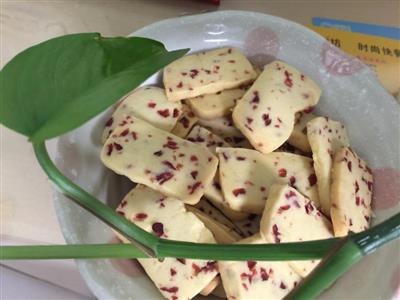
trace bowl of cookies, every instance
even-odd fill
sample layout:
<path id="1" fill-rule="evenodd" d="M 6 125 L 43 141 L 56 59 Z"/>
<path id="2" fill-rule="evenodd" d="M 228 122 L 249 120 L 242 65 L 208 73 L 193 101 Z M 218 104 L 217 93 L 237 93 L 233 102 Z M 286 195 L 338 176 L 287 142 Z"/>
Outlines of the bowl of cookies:
<path id="1" fill-rule="evenodd" d="M 232 244 L 284 243 L 325 239 L 363 231 L 399 212 L 399 106 L 395 99 L 379 84 L 372 71 L 356 58 L 350 56 L 330 44 L 317 34 L 298 24 L 276 17 L 258 13 L 239 11 L 220 11 L 211 13 L 166 20 L 145 27 L 131 34 L 161 41 L 168 49 L 191 48 L 189 54 L 173 62 L 122 99 L 115 106 L 78 129 L 57 139 L 57 166 L 70 178 L 140 227 L 161 238 L 188 242 Z M 318 265 L 319 260 L 299 261 L 210 261 L 179 258 L 166 258 L 162 262 L 155 259 L 121 260 L 78 260 L 81 273 L 94 294 L 101 299 L 218 299 L 282 299 Z M 400 244 L 396 242 L 379 250 L 357 264 L 321 295 L 321 299 L 395 298 L 399 291 L 400 264 L 396 262 Z M 125 239 L 59 193 L 55 193 L 55 206 L 67 243 L 118 243 Z"/>

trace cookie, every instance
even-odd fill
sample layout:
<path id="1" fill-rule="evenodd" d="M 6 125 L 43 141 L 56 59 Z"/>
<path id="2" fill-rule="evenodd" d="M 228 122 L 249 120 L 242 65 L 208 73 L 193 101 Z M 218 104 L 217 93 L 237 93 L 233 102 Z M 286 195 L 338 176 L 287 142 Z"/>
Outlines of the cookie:
<path id="1" fill-rule="evenodd" d="M 134 189 L 129 192 L 122 201 L 117 209 L 117 212 L 143 229 L 161 238 L 181 241 L 203 243 L 214 243 L 216 242 L 212 234 L 198 218 L 193 213 L 186 211 L 185 207 L 182 201 L 171 197 L 167 197 L 156 191 L 142 185 L 137 185 Z M 157 259 L 137 259 L 147 274 L 164 297 L 168 299 L 190 299 L 199 293 L 211 283 L 218 273 L 217 266 L 215 261 L 169 258 L 165 258 L 162 263 Z M 123 241 L 128 242 L 123 237 Z"/>
<path id="2" fill-rule="evenodd" d="M 227 116 L 223 117 L 210 120 L 199 119 L 198 124 L 212 132 L 234 147 L 245 148 L 253 148 L 250 144 L 240 131 L 234 126 L 231 116 Z"/>
<path id="3" fill-rule="evenodd" d="M 349 146 L 349 141 L 345 127 L 340 123 L 329 118 L 323 117 L 317 117 L 307 123 L 307 135 L 311 147 L 315 170 L 318 181 L 318 188 L 320 204 L 320 208 L 325 215 L 330 216 L 331 201 L 330 200 L 330 194 L 331 174 L 332 162 L 334 155 L 340 148 Z"/>
<path id="4" fill-rule="evenodd" d="M 255 150 L 236 148 L 217 148 L 220 163 L 219 168 L 221 185 L 225 201 L 224 204 L 233 210 L 250 213 L 261 214 L 263 210 L 268 196 L 269 188 L 275 183 L 289 184 L 311 199 L 318 204 L 319 202 L 316 178 L 311 159 L 303 156 L 284 152 L 275 152 L 267 154 L 263 154 Z"/>
<path id="5" fill-rule="evenodd" d="M 287 262 L 271 261 L 253 261 L 249 260 L 236 262 L 232 261 L 222 261 L 218 262 L 221 277 L 226 294 L 228 299 L 242 300 L 255 299 L 282 299 L 300 282 L 301 277 L 294 272 Z M 266 243 L 259 234 L 258 234 L 238 242 L 245 244 L 261 244 Z"/>
<path id="6" fill-rule="evenodd" d="M 245 218 L 247 214 L 230 210 L 229 208 L 223 205 L 224 200 L 221 189 L 219 181 L 219 174 L 217 170 L 217 173 L 213 179 L 210 185 L 208 185 L 205 191 L 205 197 L 209 200 L 222 211 L 225 215 L 234 220 L 238 220 Z M 191 131 L 187 137 L 187 140 L 196 143 L 205 147 L 214 154 L 217 147 L 229 147 L 230 145 L 219 137 L 213 133 L 203 127 L 196 125 Z"/>
<path id="7" fill-rule="evenodd" d="M 346 236 L 350 231 L 356 233 L 368 229 L 370 223 L 372 211 L 371 207 L 373 179 L 372 173 L 366 162 L 359 158 L 355 152 L 346 147 L 338 150 L 334 157 L 332 170 L 331 199 L 331 217 L 335 236 Z"/>
<path id="8" fill-rule="evenodd" d="M 261 74 L 235 107 L 232 116 L 235 125 L 247 138 L 254 148 L 263 153 L 269 153 L 280 147 L 289 137 L 293 130 L 296 113 L 315 106 L 319 101 L 321 90 L 314 81 L 293 67 L 281 61 L 275 61 L 265 66 Z"/>
<path id="9" fill-rule="evenodd" d="M 203 119 L 210 120 L 228 115 L 230 115 L 233 107 L 235 106 L 237 101 L 243 96 L 246 91 L 247 90 L 238 88 L 239 89 L 234 89 L 221 91 L 215 94 L 202 95 L 195 98 L 189 99 L 187 101 L 191 107 L 196 116 Z"/>
<path id="10" fill-rule="evenodd" d="M 295 122 L 292 133 L 289 137 L 287 142 L 294 147 L 304 152 L 311 152 L 311 148 L 308 140 L 307 133 L 307 128 L 306 126 L 308 122 L 317 117 L 316 116 L 316 115 L 310 112 L 300 112 L 295 115 Z"/>
<path id="11" fill-rule="evenodd" d="M 270 243 L 282 243 L 306 241 L 324 239 L 332 238 L 331 226 L 330 221 L 319 211 L 311 200 L 303 196 L 297 190 L 287 185 L 277 184 L 272 186 L 269 195 L 260 223 L 260 232 L 262 237 Z M 315 267 L 319 262 L 319 260 L 313 260 L 309 261 L 289 261 L 290 266 L 302 277 L 307 276 Z"/>
<path id="12" fill-rule="evenodd" d="M 234 48 L 221 48 L 215 50 L 207 51 L 185 56 L 173 62 L 164 69 L 163 76 L 163 80 L 166 91 L 167 97 L 170 101 L 177 101 L 196 97 L 201 95 L 216 93 L 223 90 L 235 88 L 254 80 L 257 75 L 248 59 L 238 50 Z"/>
<path id="13" fill-rule="evenodd" d="M 132 117 L 127 125 L 115 129 L 104 145 L 101 154 L 101 159 L 104 165 L 118 174 L 126 176 L 132 181 L 146 185 L 164 194 L 180 199 L 186 203 L 191 204 L 197 203 L 204 194 L 206 188 L 211 182 L 216 173 L 218 158 L 205 148 L 154 127 L 136 117 Z"/>
<path id="14" fill-rule="evenodd" d="M 147 122 L 160 129 L 167 131 L 171 131 L 182 112 L 181 102 L 170 102 L 166 97 L 164 89 L 152 86 L 147 86 L 138 89 L 123 99 L 107 122 L 102 137 L 102 144 L 117 126 L 125 126 L 128 122 L 127 117 L 135 116 Z"/>
<path id="15" fill-rule="evenodd" d="M 233 229 L 217 221 L 213 218 L 207 214 L 190 205 L 186 206 L 187 211 L 194 213 L 204 224 L 212 233 L 217 243 L 224 244 L 231 244 L 243 238 Z"/>

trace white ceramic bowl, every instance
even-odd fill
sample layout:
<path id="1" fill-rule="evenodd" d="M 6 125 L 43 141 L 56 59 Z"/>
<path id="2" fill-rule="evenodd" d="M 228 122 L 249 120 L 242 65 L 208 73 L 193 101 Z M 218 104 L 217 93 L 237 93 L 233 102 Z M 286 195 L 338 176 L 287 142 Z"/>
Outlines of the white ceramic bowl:
<path id="1" fill-rule="evenodd" d="M 357 59 L 350 57 L 327 43 L 321 36 L 300 25 L 280 18 L 258 13 L 239 11 L 220 11 L 216 12 L 165 20 L 141 29 L 131 35 L 147 37 L 162 41 L 169 50 L 189 47 L 194 51 L 215 48 L 229 45 L 240 48 L 255 62 L 262 65 L 276 58 L 286 61 L 308 74 L 321 86 L 323 93 L 316 112 L 343 121 L 349 132 L 352 146 L 373 168 L 376 181 L 374 203 L 376 218 L 373 222 L 379 222 L 399 211 L 400 186 L 399 159 L 399 106 L 377 81 L 373 73 Z M 113 174 L 102 166 L 99 157 L 101 132 L 109 111 L 92 120 L 80 128 L 58 139 L 56 162 L 63 172 L 85 189 L 114 208 L 131 185 L 127 180 Z M 321 299 L 389 299 L 399 297 L 400 259 L 400 243 L 394 243 L 381 249 L 355 266 L 322 295 Z M 83 277 L 95 295 L 101 299 L 163 299 L 159 293 L 134 260 L 79 260 L 78 264 Z M 112 233 L 108 227 L 60 194 L 55 192 L 56 209 L 66 241 L 70 243 L 104 243 L 112 240 Z M 145 83 L 159 83 L 159 76 L 155 75 Z"/>

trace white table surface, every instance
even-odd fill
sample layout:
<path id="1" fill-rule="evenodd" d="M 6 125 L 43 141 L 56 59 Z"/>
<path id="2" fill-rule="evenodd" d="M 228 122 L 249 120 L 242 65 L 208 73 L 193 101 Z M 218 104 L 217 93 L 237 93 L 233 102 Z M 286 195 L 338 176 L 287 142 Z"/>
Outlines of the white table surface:
<path id="1" fill-rule="evenodd" d="M 2 66 L 20 51 L 34 44 L 59 35 L 78 32 L 99 32 L 106 36 L 126 35 L 145 25 L 166 18 L 218 9 L 217 7 L 194 0 L 85 0 L 16 0 L 12 1 L 0 0 L 0 42 L 1 46 L 0 65 Z M 35 160 L 32 149 L 25 137 L 14 133 L 4 127 L 0 127 L 0 154 L 1 161 L 0 178 L 0 235 L 2 244 L 59 244 L 64 243 L 52 204 L 52 191 L 44 174 Z M 370 1 L 366 0 L 342 1 L 313 1 L 223 0 L 219 9 L 237 9 L 257 11 L 276 15 L 309 25 L 312 16 L 326 17 L 374 23 L 392 26 L 399 26 L 399 1 Z M 1 299 L 78 299 L 91 294 L 80 278 L 74 262 L 70 261 L 36 262 L 24 262 L 2 262 L 10 267 L 47 281 L 43 282 L 15 271 L 2 267 L 1 282 L 2 286 Z M 79 293 L 79 294 L 55 287 L 51 283 Z M 17 288 L 24 283 L 25 289 Z"/>

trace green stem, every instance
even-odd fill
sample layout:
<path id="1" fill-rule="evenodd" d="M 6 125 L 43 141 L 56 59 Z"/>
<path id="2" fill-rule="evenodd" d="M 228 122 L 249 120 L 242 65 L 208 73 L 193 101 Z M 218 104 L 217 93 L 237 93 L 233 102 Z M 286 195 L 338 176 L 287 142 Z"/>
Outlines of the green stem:
<path id="1" fill-rule="evenodd" d="M 125 236 L 133 244 L 152 257 L 156 256 L 153 250 L 158 240 L 158 238 L 145 231 L 142 229 L 116 213 L 109 207 L 100 201 L 77 185 L 72 182 L 59 171 L 51 160 L 44 143 L 33 144 L 34 150 L 37 158 L 41 166 L 48 176 L 51 182 L 52 182 L 66 195 L 79 205 Z"/>
<path id="2" fill-rule="evenodd" d="M 339 241 L 336 239 L 330 239 L 330 240 L 303 242 L 300 251 L 297 243 L 245 245 L 246 244 L 235 245 L 231 244 L 225 245 L 205 244 L 178 242 L 166 240 L 161 240 L 159 247 L 159 258 L 170 257 L 177 257 L 214 260 L 246 260 L 250 259 L 259 260 L 269 260 L 273 261 L 318 259 L 324 256 L 331 247 Z M 35 246 L 8 246 L 0 247 L 0 260 L 23 259 L 66 259 L 70 258 L 85 259 L 112 258 L 142 258 L 147 256 L 142 251 L 127 244 L 101 244 L 97 245 L 57 245 Z M 251 257 L 246 253 L 250 251 Z"/>
<path id="3" fill-rule="evenodd" d="M 122 258 L 144 258 L 149 257 L 145 253 L 129 244 L 95 244 L 91 245 L 55 245 L 33 246 L 5 246 L 0 248 L 0 260 L 47 259 L 87 259 Z"/>
<path id="4" fill-rule="evenodd" d="M 366 231 L 350 235 L 344 239 L 333 248 L 313 272 L 304 279 L 286 298 L 289 299 L 312 299 L 318 296 L 324 290 L 330 286 L 344 273 L 363 257 L 373 252 L 385 244 L 400 237 L 400 212 L 390 218 Z"/>

